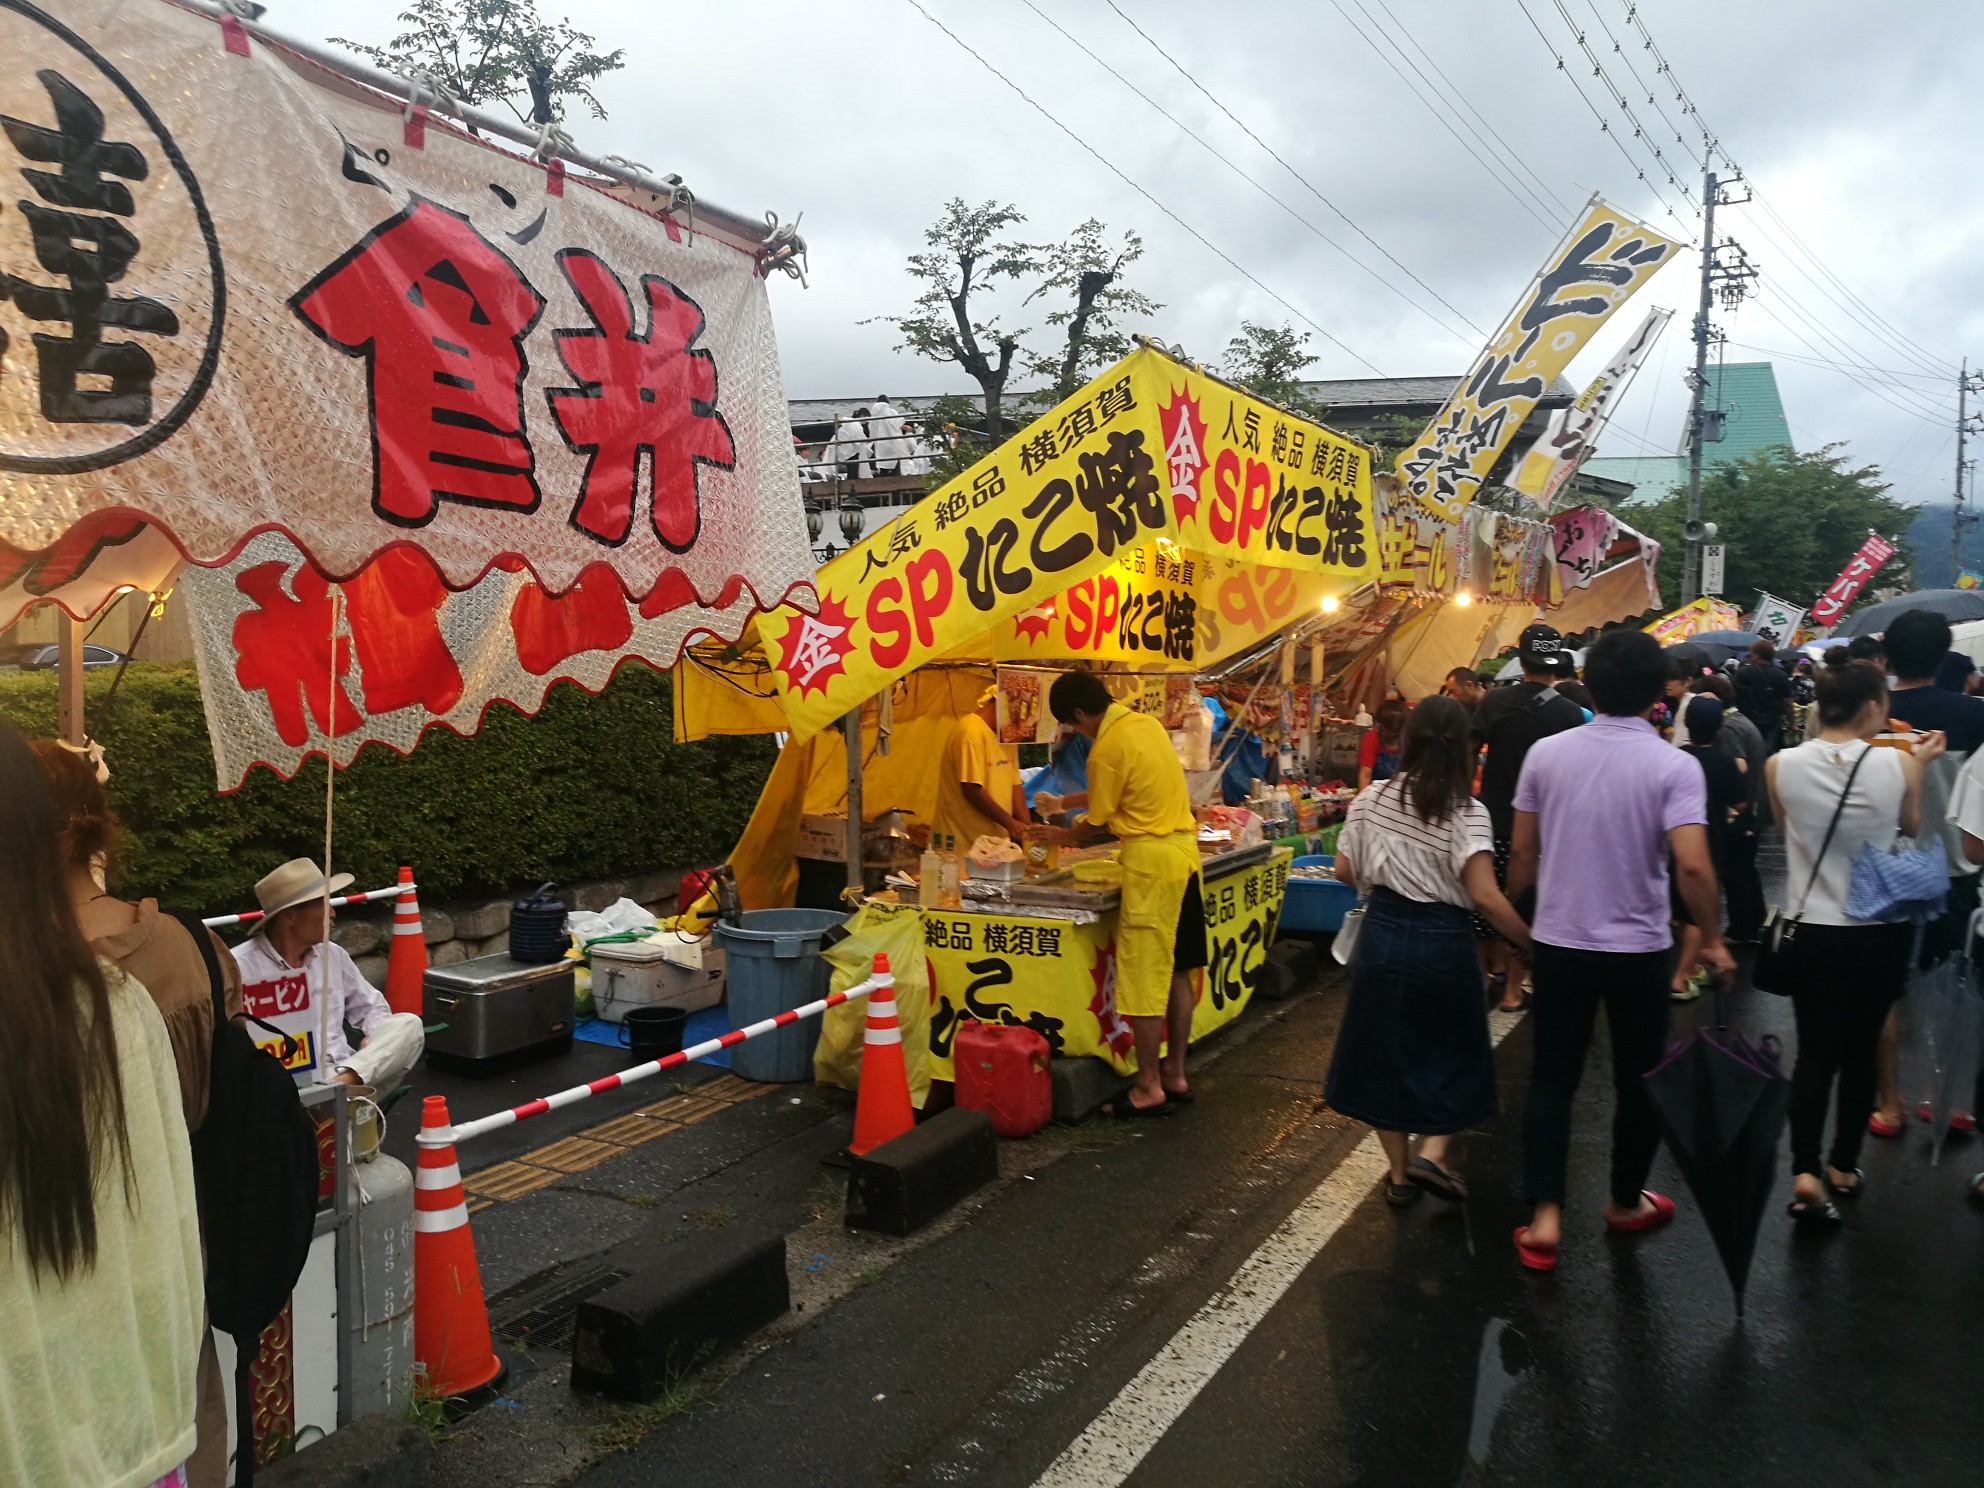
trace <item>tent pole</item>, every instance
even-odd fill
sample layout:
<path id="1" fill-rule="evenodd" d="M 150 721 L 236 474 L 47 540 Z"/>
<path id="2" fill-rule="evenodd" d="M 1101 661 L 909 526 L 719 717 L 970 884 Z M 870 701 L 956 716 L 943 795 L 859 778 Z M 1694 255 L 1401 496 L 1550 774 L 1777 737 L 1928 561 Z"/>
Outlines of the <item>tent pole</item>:
<path id="1" fill-rule="evenodd" d="M 843 718 L 843 730 L 846 748 L 848 821 L 847 836 L 847 898 L 851 904 L 858 901 L 864 889 L 862 839 L 863 816 L 862 785 L 863 744 L 860 709 L 858 705 Z"/>
<path id="2" fill-rule="evenodd" d="M 57 605 L 58 627 L 58 726 L 62 741 L 73 749 L 81 750 L 86 744 L 82 623 Z"/>

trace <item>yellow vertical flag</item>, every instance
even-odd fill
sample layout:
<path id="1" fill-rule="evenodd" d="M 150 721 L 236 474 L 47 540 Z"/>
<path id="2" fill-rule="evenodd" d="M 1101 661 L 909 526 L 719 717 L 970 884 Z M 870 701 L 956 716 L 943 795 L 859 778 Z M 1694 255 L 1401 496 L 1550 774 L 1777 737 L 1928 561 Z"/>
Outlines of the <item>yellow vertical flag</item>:
<path id="1" fill-rule="evenodd" d="M 1457 520 L 1539 400 L 1611 314 L 1649 280 L 1680 244 L 1594 200 L 1446 403 L 1413 445 L 1399 453 L 1397 468 L 1403 492 L 1447 520 Z"/>

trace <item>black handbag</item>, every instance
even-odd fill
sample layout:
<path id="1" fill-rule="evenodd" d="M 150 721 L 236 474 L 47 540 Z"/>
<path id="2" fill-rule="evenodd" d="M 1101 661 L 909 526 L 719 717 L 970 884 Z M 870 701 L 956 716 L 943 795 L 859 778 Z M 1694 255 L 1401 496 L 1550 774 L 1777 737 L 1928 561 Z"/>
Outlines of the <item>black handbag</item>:
<path id="1" fill-rule="evenodd" d="M 1850 771 L 1812 867 L 1795 915 L 1787 918 L 1781 909 L 1774 907 L 1762 931 L 1759 948 L 1751 970 L 1751 983 L 1760 991 L 1781 996 L 1791 996 L 1795 976 L 1792 954 L 1797 930 L 1856 777 L 1872 748 L 1868 746 L 1862 752 Z"/>

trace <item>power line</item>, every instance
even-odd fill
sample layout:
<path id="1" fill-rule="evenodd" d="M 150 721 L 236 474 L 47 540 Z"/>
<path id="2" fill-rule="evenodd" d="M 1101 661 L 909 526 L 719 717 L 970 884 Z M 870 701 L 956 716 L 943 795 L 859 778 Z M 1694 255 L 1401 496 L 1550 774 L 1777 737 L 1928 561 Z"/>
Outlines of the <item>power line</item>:
<path id="1" fill-rule="evenodd" d="M 1558 70 L 1563 72 L 1582 102 L 1598 121 L 1601 132 L 1607 135 L 1629 166 L 1633 168 L 1637 179 L 1644 182 L 1674 222 L 1683 222 L 1684 218 L 1653 182 L 1648 180 L 1646 170 L 1610 126 L 1610 122 L 1589 98 L 1531 12 L 1525 0 L 1517 0 L 1518 7 L 1552 57 Z"/>
<path id="2" fill-rule="evenodd" d="M 1309 191 L 1313 196 L 1415 283 L 1479 334 L 1486 335 L 1469 318 L 1341 210 L 1308 179 L 1200 82 L 1113 0 L 1108 0 L 1111 9 L 1156 52 L 1223 114 Z"/>
<path id="3" fill-rule="evenodd" d="M 1648 102 L 1660 117 L 1663 127 L 1670 131 L 1676 143 L 1685 150 L 1692 150 L 1690 143 L 1682 134 L 1679 126 L 1668 117 L 1665 107 L 1656 99 L 1653 87 L 1642 80 L 1630 57 L 1603 17 L 1596 0 L 1586 0 L 1586 4 L 1607 40 L 1611 43 L 1614 54 L 1620 58 L 1635 86 L 1636 91 L 1645 93 Z M 1689 160 L 1692 168 L 1692 152 Z"/>
<path id="4" fill-rule="evenodd" d="M 1571 209 L 1555 188 L 1551 186 L 1492 124 L 1471 101 L 1412 33 L 1411 29 L 1399 22 L 1394 12 L 1380 0 L 1373 0 L 1394 30 L 1408 42 L 1442 80 L 1450 94 L 1474 116 L 1494 139 L 1508 158 L 1514 161 L 1539 188 L 1551 207 L 1560 212 Z"/>
<path id="5" fill-rule="evenodd" d="M 1429 94 L 1421 91 L 1350 15 L 1337 0 L 1332 0 L 1333 5 L 1346 22 L 1386 64 L 1467 152 L 1510 196 L 1513 200 L 1549 231 L 1557 231 L 1560 225 L 1544 213 L 1540 213 L 1532 202 L 1540 200 L 1517 179 L 1500 171 L 1472 145 L 1434 104 Z"/>
<path id="6" fill-rule="evenodd" d="M 931 13 L 917 0 L 904 0 L 909 5 L 1024 101 L 1118 178 L 1228 266 L 1340 350 L 1381 378 L 1388 375 L 1308 316 L 1259 279 L 1114 164 Z"/>
<path id="7" fill-rule="evenodd" d="M 1089 58 L 1223 164 L 1255 188 L 1314 235 L 1449 334 L 1471 347 L 1483 331 L 1435 293 L 1434 298 L 1468 325 L 1473 335 L 1455 329 L 1354 255 L 1174 115 L 1046 13 L 1032 0 L 1022 0 L 1023 4 Z"/>
<path id="8" fill-rule="evenodd" d="M 1912 406 L 1899 402 L 1889 395 L 1888 385 L 1862 379 L 1860 386 L 1868 392 L 1892 408 L 1911 417 L 1938 424 L 1942 422 L 1940 413 L 1933 417 L 1922 411 L 1922 405 Z M 1778 313 L 1777 309 L 1768 299 L 1758 298 L 1759 308 L 1773 319 L 1788 334 L 1822 360 L 1827 359 L 1826 354 L 1795 326 Z M 1832 339 L 1800 309 L 1798 317 L 1822 339 Z M 1834 350 L 1839 350 L 1838 342 L 1833 341 Z M 1787 303 L 1796 304 L 1787 297 Z"/>
<path id="9" fill-rule="evenodd" d="M 1592 66 L 1594 76 L 1602 82 L 1633 129 L 1633 138 L 1651 149 L 1658 168 L 1665 171 L 1669 185 L 1678 189 L 1683 199 L 1696 211 L 1701 207 L 1684 181 L 1676 177 L 1673 164 L 1665 156 L 1662 147 L 1654 144 L 1626 98 L 1591 47 L 1583 30 L 1576 24 L 1563 0 L 1553 0 L 1556 9 L 1578 46 Z"/>
<path id="10" fill-rule="evenodd" d="M 1859 362 L 1841 362 L 1834 360 L 1809 357 L 1779 349 L 1731 341 L 1730 346 L 1796 362 L 1803 362 L 1856 376 L 1870 372 L 1893 378 L 1901 378 L 1948 383 L 1948 375 L 1943 373 L 1932 374 L 1919 372 L 1882 368 Z"/>
<path id="11" fill-rule="evenodd" d="M 1795 232 L 1773 205 L 1751 186 L 1763 211 L 1780 225 L 1802 255 L 1879 325 L 1885 327 L 1889 335 L 1883 336 L 1842 303 L 1850 317 L 1904 355 L 1931 369 L 1942 370 L 1936 358 L 1926 356 L 1869 303 L 1841 280 Z M 1685 113 L 1702 131 L 1706 147 L 1719 155 L 1732 170 L 1742 175 L 1742 168 L 1733 160 L 1712 131 L 1656 43 L 1632 0 L 1626 4 L 1626 20 L 1639 34 L 1644 49 L 1655 59 L 1658 75 L 1666 77 Z"/>

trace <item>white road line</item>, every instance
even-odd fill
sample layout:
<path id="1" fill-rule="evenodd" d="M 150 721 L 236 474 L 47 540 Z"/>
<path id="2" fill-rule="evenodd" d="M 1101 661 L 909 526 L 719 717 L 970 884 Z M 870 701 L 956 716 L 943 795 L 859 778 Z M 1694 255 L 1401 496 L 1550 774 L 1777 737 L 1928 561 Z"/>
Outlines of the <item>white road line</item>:
<path id="1" fill-rule="evenodd" d="M 1375 1136 L 1367 1135 L 1182 1327 L 1042 1475 L 1036 1488 L 1119 1488 L 1386 1175 L 1389 1167 Z M 1498 1046 L 1519 1021 L 1518 1014 L 1490 1013 L 1491 1038 Z"/>

